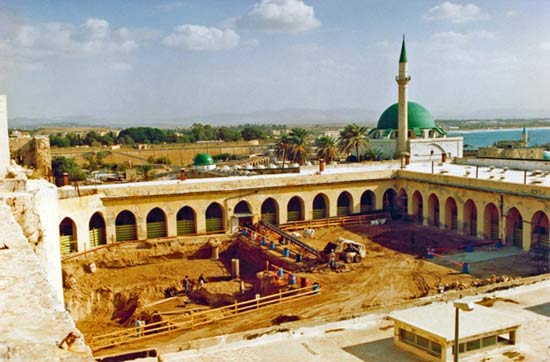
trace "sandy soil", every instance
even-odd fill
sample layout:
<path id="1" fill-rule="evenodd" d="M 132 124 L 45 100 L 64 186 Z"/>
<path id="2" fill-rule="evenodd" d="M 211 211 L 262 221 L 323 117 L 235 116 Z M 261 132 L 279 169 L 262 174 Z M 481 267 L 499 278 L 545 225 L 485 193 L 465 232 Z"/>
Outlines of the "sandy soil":
<path id="1" fill-rule="evenodd" d="M 316 230 L 315 238 L 302 239 L 322 250 L 327 242 L 342 237 L 365 243 L 368 255 L 358 264 L 346 264 L 343 270 L 333 271 L 323 266 L 312 272 L 298 274 L 321 283 L 323 290 L 320 295 L 265 309 L 242 318 L 235 318 L 187 332 L 180 336 L 147 341 L 144 345 L 124 347 L 130 349 L 167 344 L 182 344 L 193 339 L 241 331 L 271 325 L 273 319 L 282 314 L 293 314 L 302 320 L 337 319 L 360 313 L 373 307 L 389 305 L 437 293 L 439 287 L 445 285 L 466 285 L 492 275 L 508 274 L 511 260 L 524 263 L 525 276 L 532 273 L 533 269 L 526 256 L 495 259 L 484 263 L 471 275 L 460 273 L 461 266 L 424 258 L 426 247 L 436 247 L 452 259 L 453 253 L 464 251 L 452 249 L 466 244 L 467 240 L 453 233 L 442 232 L 431 228 L 406 224 L 394 223 L 389 225 L 373 226 L 359 225 L 345 228 L 335 227 Z M 66 287 L 65 296 L 80 329 L 86 335 L 106 333 L 120 327 L 116 317 L 120 320 L 120 311 L 126 309 L 140 311 L 140 307 L 163 298 L 164 290 L 171 285 L 180 289 L 183 276 L 188 275 L 195 280 L 201 272 L 213 283 L 228 277 L 227 260 L 215 261 L 207 259 L 208 254 L 197 252 L 177 244 L 166 246 L 150 248 L 145 252 L 129 248 L 125 250 L 115 249 L 105 253 L 74 260 L 64 263 Z M 241 263 L 242 275 L 251 286 L 255 281 L 249 277 L 261 269 L 251 264 Z M 94 261 L 99 268 L 94 274 L 87 271 L 86 265 Z M 126 325 L 132 325 L 132 316 L 126 316 Z M 118 267 L 112 268 L 113 261 L 121 259 L 126 262 L 113 262 Z M 228 252 L 224 256 L 229 259 L 233 254 Z M 187 308 L 195 308 L 200 305 L 195 303 Z"/>

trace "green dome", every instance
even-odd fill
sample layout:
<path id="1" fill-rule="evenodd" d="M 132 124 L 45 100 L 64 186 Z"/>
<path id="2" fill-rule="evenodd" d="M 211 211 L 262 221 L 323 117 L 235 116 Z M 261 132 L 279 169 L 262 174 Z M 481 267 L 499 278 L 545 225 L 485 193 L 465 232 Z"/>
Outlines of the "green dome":
<path id="1" fill-rule="evenodd" d="M 200 153 L 195 156 L 195 157 L 193 161 L 193 165 L 196 166 L 203 166 L 214 165 L 215 163 L 212 157 L 209 155 L 205 153 Z"/>
<path id="2" fill-rule="evenodd" d="M 436 128 L 432 115 L 426 108 L 419 104 L 414 102 L 407 102 L 408 106 L 408 129 L 429 129 Z M 377 125 L 377 129 L 398 129 L 398 103 L 395 103 L 386 109 L 381 115 Z"/>

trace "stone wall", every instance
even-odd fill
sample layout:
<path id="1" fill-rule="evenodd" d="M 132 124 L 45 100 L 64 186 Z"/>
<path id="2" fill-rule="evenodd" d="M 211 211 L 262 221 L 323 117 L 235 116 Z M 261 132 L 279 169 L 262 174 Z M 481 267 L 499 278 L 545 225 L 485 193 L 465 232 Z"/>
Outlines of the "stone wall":
<path id="1" fill-rule="evenodd" d="M 49 138 L 46 136 L 38 136 L 34 137 L 10 137 L 9 142 L 11 158 L 15 160 L 17 164 L 25 167 L 35 169 L 35 177 L 49 177 L 51 173 L 51 155 Z"/>
<path id="2" fill-rule="evenodd" d="M 510 148 L 484 147 L 478 148 L 477 155 L 479 157 L 501 158 L 514 159 L 519 159 L 542 160 L 544 148 L 530 148 L 526 147 Z"/>
<path id="3" fill-rule="evenodd" d="M 70 316 L 64 309 L 61 301 L 49 282 L 39 259 L 34 253 L 28 240 L 14 217 L 11 209 L 6 204 L 4 199 L 0 204 L 0 218 L 2 222 L 2 231 L 0 238 L 0 312 L 0 361 L 93 361 L 91 352 L 84 342 L 84 337 L 76 327 Z M 71 345 L 59 343 L 72 332 L 77 339 Z"/>

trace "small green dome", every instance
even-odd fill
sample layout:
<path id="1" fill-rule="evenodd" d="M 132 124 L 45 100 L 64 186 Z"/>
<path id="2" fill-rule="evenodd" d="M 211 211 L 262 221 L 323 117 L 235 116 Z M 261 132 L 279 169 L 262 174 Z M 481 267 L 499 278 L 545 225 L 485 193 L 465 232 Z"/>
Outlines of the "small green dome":
<path id="1" fill-rule="evenodd" d="M 436 128 L 432 115 L 426 108 L 419 104 L 414 102 L 407 102 L 408 106 L 408 129 L 429 129 Z M 398 129 L 398 103 L 395 103 L 386 109 L 381 115 L 377 125 L 377 129 Z"/>
<path id="2" fill-rule="evenodd" d="M 193 161 L 193 165 L 196 166 L 203 166 L 214 165 L 215 163 L 213 159 L 209 154 L 204 153 L 200 153 L 195 156 L 195 157 Z"/>

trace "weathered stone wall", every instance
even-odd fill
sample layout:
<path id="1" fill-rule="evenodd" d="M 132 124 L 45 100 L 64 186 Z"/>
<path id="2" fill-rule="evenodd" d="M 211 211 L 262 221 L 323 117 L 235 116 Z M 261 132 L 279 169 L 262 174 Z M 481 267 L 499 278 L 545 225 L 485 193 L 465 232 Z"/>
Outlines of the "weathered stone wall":
<path id="1" fill-rule="evenodd" d="M 503 158 L 510 159 L 520 159 L 539 160 L 543 160 L 543 148 L 529 148 L 525 147 L 517 148 L 508 148 L 486 147 L 482 147 L 478 149 L 477 153 L 477 157 Z"/>
<path id="2" fill-rule="evenodd" d="M 9 140 L 11 158 L 15 160 L 19 165 L 34 169 L 36 177 L 42 177 L 47 178 L 51 173 L 51 155 L 49 138 L 46 136 L 38 136 L 34 137 L 11 137 Z"/>
<path id="3" fill-rule="evenodd" d="M 50 284 L 61 304 L 57 307 L 62 308 L 63 294 L 60 251 L 59 244 L 58 213 L 57 190 L 55 186 L 43 180 L 29 180 L 24 182 L 24 188 L 22 187 L 16 191 L 3 196 L 6 202 L 11 208 L 14 216 L 21 227 L 23 232 L 34 252 L 40 260 L 40 264 L 43 269 Z"/>
<path id="4" fill-rule="evenodd" d="M 93 361 L 91 352 L 84 342 L 84 337 L 76 327 L 69 314 L 64 310 L 57 294 L 48 281 L 46 275 L 39 259 L 34 253 L 21 228 L 13 216 L 12 211 L 3 200 L 0 204 L 0 218 L 2 222 L 2 231 L 0 237 L 0 296 L 0 361 Z M 57 345 L 71 332 L 78 337 L 70 347 L 61 348 Z"/>

